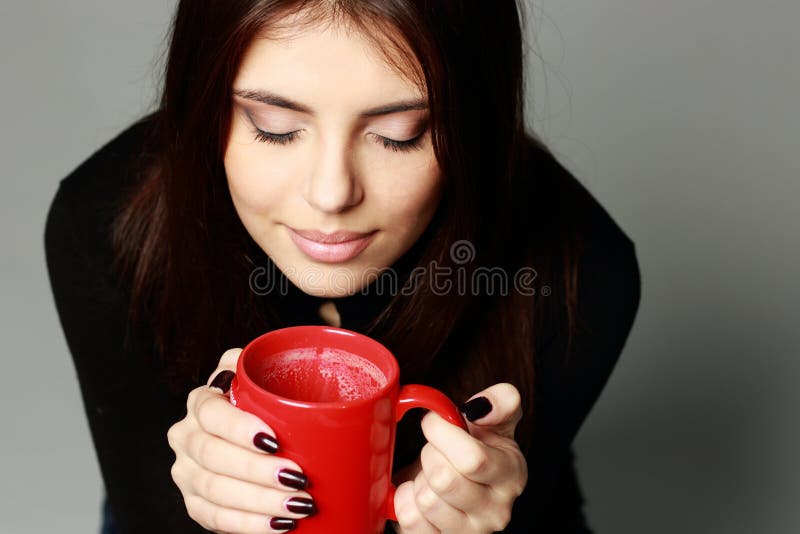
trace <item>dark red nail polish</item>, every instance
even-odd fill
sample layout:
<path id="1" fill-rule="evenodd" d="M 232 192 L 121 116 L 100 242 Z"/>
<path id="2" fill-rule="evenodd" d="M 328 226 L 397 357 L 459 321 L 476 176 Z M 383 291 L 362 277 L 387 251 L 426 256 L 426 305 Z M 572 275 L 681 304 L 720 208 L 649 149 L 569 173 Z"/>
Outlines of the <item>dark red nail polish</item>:
<path id="1" fill-rule="evenodd" d="M 492 406 L 489 400 L 485 397 L 481 396 L 473 399 L 463 404 L 460 408 L 461 411 L 469 421 L 474 421 L 485 416 L 491 412 Z"/>
<path id="2" fill-rule="evenodd" d="M 286 518 L 275 517 L 271 518 L 269 524 L 271 529 L 285 531 L 293 530 L 297 526 L 297 522 L 294 519 Z"/>
<path id="3" fill-rule="evenodd" d="M 263 432 L 259 432 L 254 436 L 253 441 L 254 445 L 261 450 L 270 453 L 274 453 L 279 449 L 279 445 L 276 439 L 269 435 Z"/>
<path id="4" fill-rule="evenodd" d="M 280 483 L 290 488 L 300 490 L 306 489 L 308 482 L 307 478 L 303 473 L 288 469 L 280 469 L 277 476 Z"/>
<path id="5" fill-rule="evenodd" d="M 316 510 L 315 504 L 312 499 L 300 497 L 293 497 L 286 501 L 286 509 L 294 513 L 309 515 L 315 514 Z"/>
<path id="6" fill-rule="evenodd" d="M 209 387 L 215 387 L 220 389 L 224 394 L 230 389 L 231 383 L 235 375 L 234 371 L 227 370 L 219 372 L 210 384 Z"/>

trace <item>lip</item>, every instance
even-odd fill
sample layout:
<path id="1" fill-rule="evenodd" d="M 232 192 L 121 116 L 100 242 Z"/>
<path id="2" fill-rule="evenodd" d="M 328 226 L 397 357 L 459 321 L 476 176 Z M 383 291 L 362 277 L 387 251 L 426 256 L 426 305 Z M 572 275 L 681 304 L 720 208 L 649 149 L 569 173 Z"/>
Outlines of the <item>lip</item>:
<path id="1" fill-rule="evenodd" d="M 339 263 L 347 261 L 355 257 L 368 246 L 376 232 L 363 233 L 341 230 L 331 233 L 325 233 L 318 230 L 296 230 L 287 226 L 289 236 L 298 248 L 311 259 L 326 263 Z"/>
<path id="2" fill-rule="evenodd" d="M 375 232 L 360 233 L 341 230 L 331 233 L 327 233 L 317 230 L 299 230 L 289 227 L 289 229 L 305 239 L 319 243 L 328 244 L 334 244 L 348 242 L 366 237 Z"/>

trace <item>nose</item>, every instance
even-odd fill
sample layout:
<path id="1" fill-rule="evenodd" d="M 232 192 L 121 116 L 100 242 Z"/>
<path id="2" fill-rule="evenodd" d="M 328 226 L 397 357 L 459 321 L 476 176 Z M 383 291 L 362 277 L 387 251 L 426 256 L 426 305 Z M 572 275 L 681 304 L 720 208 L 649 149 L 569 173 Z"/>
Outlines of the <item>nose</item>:
<path id="1" fill-rule="evenodd" d="M 363 197 L 363 189 L 356 175 L 349 146 L 332 144 L 323 150 L 321 155 L 304 184 L 303 189 L 303 195 L 305 199 L 311 206 L 320 211 L 333 214 L 344 211 L 360 203 Z"/>

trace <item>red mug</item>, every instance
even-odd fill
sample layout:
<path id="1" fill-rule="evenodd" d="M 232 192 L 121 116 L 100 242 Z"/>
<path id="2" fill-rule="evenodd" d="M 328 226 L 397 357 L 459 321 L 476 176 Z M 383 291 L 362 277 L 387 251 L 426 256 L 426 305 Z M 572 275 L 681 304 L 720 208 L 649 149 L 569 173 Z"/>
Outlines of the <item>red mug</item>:
<path id="1" fill-rule="evenodd" d="M 408 410 L 415 408 L 431 409 L 446 420 L 466 430 L 467 426 L 458 409 L 444 394 L 433 388 L 421 385 L 399 385 L 399 366 L 391 352 L 380 343 L 362 334 L 335 327 L 310 325 L 284 328 L 268 332 L 251 341 L 240 354 L 230 394 L 231 402 L 239 408 L 258 416 L 275 431 L 280 447 L 276 455 L 294 460 L 309 478 L 307 490 L 314 499 L 318 513 L 298 521 L 297 534 L 374 534 L 383 533 L 386 519 L 396 521 L 393 501 L 395 488 L 391 481 L 396 424 Z"/>

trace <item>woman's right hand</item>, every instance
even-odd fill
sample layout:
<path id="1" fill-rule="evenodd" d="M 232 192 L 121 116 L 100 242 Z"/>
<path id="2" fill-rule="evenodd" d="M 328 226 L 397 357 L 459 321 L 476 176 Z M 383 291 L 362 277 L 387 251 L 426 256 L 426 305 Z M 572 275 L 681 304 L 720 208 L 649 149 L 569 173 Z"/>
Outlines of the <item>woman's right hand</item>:
<path id="1" fill-rule="evenodd" d="M 168 442 L 177 456 L 170 474 L 182 493 L 189 516 L 206 529 L 220 533 L 266 533 L 285 532 L 296 527 L 297 521 L 316 511 L 310 495 L 304 491 L 307 481 L 300 467 L 290 460 L 272 455 L 279 446 L 272 429 L 257 417 L 233 406 L 228 399 L 230 384 L 241 349 L 232 349 L 225 352 L 207 385 L 192 390 L 188 396 L 186 417 L 172 426 L 167 433 Z"/>

